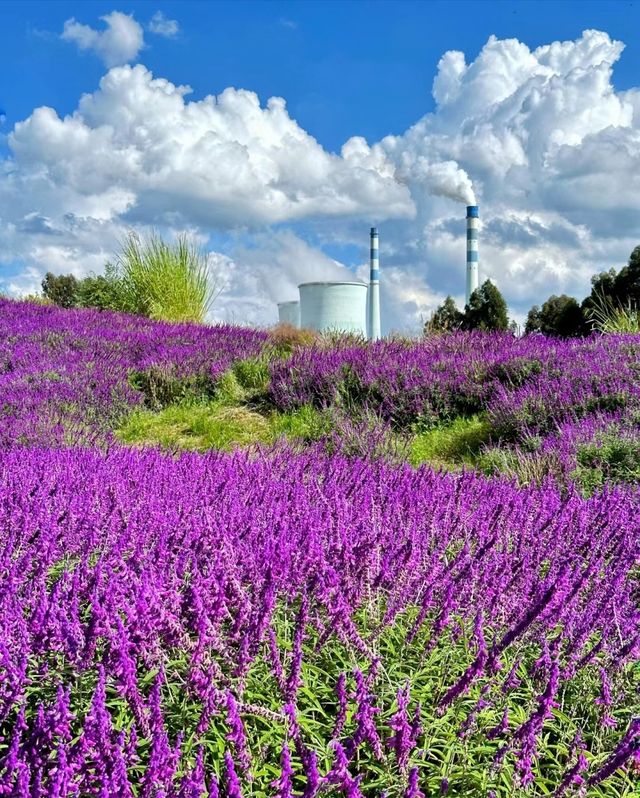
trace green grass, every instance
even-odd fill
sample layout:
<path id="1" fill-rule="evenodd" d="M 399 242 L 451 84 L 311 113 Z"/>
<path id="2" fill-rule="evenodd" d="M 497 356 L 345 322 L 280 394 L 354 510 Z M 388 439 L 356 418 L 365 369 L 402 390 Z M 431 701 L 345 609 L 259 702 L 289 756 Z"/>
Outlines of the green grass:
<path id="1" fill-rule="evenodd" d="M 157 446 L 173 450 L 206 451 L 210 449 L 230 450 L 238 447 L 262 444 L 274 444 L 280 437 L 307 442 L 317 440 L 329 431 L 330 422 L 327 416 L 310 407 L 304 407 L 289 413 L 271 412 L 266 416 L 247 407 L 229 404 L 229 396 L 225 396 L 219 400 L 204 402 L 184 402 L 170 405 L 157 412 L 143 408 L 134 411 L 124 422 L 116 432 L 117 438 L 123 443 L 134 446 Z"/>
<path id="2" fill-rule="evenodd" d="M 426 463 L 447 468 L 459 468 L 465 465 L 470 466 L 476 466 L 484 444 L 488 441 L 491 427 L 488 421 L 481 416 L 477 415 L 469 418 L 460 417 L 446 424 L 442 424 L 430 430 L 418 434 L 412 439 L 409 457 L 411 464 L 415 466 Z"/>

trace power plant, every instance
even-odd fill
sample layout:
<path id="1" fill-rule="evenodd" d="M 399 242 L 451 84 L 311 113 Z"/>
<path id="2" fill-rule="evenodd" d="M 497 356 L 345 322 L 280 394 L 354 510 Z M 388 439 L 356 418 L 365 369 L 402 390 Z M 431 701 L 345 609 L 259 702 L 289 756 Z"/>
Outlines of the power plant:
<path id="1" fill-rule="evenodd" d="M 354 281 L 305 282 L 298 286 L 299 299 L 278 303 L 278 314 L 279 322 L 323 332 L 332 331 L 355 333 L 374 341 L 381 338 L 379 241 L 378 229 L 373 226 L 370 230 L 370 254 L 369 283 Z M 472 293 L 479 287 L 479 263 L 478 249 L 479 209 L 477 205 L 466 207 L 466 287 L 465 300 L 468 305 Z"/>
<path id="2" fill-rule="evenodd" d="M 467 206 L 466 223 L 467 221 L 467 246 L 466 269 L 466 294 L 465 298 L 466 304 L 468 304 L 472 293 L 479 287 L 478 264 L 478 243 L 479 211 L 478 206 L 473 206 Z"/>
<path id="3" fill-rule="evenodd" d="M 378 233 L 376 228 L 371 228 L 370 237 L 370 285 L 357 281 L 316 281 L 303 283 L 298 286 L 299 300 L 292 300 L 278 303 L 278 322 L 323 332 L 332 331 L 358 334 L 374 341 L 381 337 L 380 303 L 379 290 L 379 256 Z"/>

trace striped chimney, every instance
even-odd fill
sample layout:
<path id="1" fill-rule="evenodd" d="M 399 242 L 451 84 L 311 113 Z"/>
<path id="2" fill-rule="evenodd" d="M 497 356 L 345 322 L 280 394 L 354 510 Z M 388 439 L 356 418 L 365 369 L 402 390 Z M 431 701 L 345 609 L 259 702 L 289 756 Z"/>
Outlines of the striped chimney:
<path id="1" fill-rule="evenodd" d="M 370 234 L 370 276 L 368 305 L 369 337 L 370 340 L 378 340 L 381 336 L 379 281 L 379 241 L 377 228 L 372 227 Z"/>
<path id="2" fill-rule="evenodd" d="M 472 293 L 477 289 L 479 284 L 478 269 L 478 243 L 479 213 L 478 206 L 467 206 L 467 213 L 466 217 L 467 225 L 467 247 L 466 270 L 466 303 L 468 304 Z"/>

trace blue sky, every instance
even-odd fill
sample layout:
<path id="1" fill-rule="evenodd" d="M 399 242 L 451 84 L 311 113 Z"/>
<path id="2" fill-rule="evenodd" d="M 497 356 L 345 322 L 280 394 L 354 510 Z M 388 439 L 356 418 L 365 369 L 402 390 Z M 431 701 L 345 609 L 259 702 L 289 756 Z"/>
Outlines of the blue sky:
<path id="1" fill-rule="evenodd" d="M 95 25 L 98 18 L 116 8 L 144 22 L 161 7 L 166 17 L 178 19 L 182 32 L 174 39 L 153 38 L 140 59 L 156 74 L 192 87 L 196 98 L 231 86 L 249 88 L 263 98 L 276 95 L 286 98 L 291 115 L 327 148 L 335 151 L 353 134 L 376 140 L 390 133 L 401 133 L 434 105 L 429 91 L 439 58 L 451 48 L 475 55 L 492 33 L 499 38 L 516 37 L 533 48 L 557 39 L 574 39 L 586 28 L 597 28 L 625 41 L 627 47 L 616 68 L 614 85 L 623 90 L 639 83 L 640 37 L 631 33 L 640 30 L 640 2 L 617 1 L 542 2 L 427 2 L 366 2 L 310 2 L 131 2 L 3 1 L 0 5 L 3 58 L 0 106 L 7 113 L 6 127 L 30 114 L 39 105 L 52 105 L 61 115 L 73 111 L 82 92 L 92 91 L 105 71 L 98 60 L 78 52 L 57 37 L 68 18 Z"/>
<path id="2" fill-rule="evenodd" d="M 441 186 L 443 171 L 457 184 L 467 174 L 486 209 L 487 270 L 507 295 L 516 315 L 553 292 L 586 292 L 590 272 L 623 262 L 640 230 L 615 201 L 603 202 L 602 168 L 585 175 L 600 152 L 624 150 L 635 166 L 640 52 L 640 2 L 217 2 L 4 2 L 0 3 L 2 50 L 0 108 L 5 111 L 0 148 L 0 244 L 5 244 L 0 278 L 12 293 L 36 284 L 43 270 L 98 271 L 113 238 L 130 226 L 194 229 L 215 253 L 228 289 L 223 309 L 238 320 L 269 321 L 258 310 L 265 286 L 242 275 L 272 269 L 266 280 L 285 274 L 284 294 L 300 275 L 292 261 L 302 258 L 316 270 L 362 269 L 369 221 L 381 224 L 381 256 L 390 268 L 386 302 L 389 327 L 411 326 L 448 292 L 461 297 L 463 259 L 455 253 L 465 230 L 458 224 L 465 193 Z M 194 177 L 179 173 L 174 156 L 160 168 L 176 178 L 158 189 L 158 171 L 132 179 L 112 165 L 104 137 L 109 115 L 78 110 L 83 94 L 99 95 L 114 114 L 118 153 L 130 152 L 118 109 L 126 107 L 134 91 L 144 92 L 151 112 L 166 113 L 158 87 L 149 76 L 192 88 L 184 103 L 194 103 L 231 87 L 256 93 L 261 120 L 237 133 L 237 116 L 254 119 L 256 108 L 221 107 L 222 126 L 208 136 L 204 114 L 184 145 L 201 154 L 217 135 L 215 155 L 233 164 L 231 152 L 247 151 L 253 172 L 268 176 L 235 191 L 234 174 L 222 176 L 228 189 L 207 197 L 189 192 Z M 83 136 L 93 136 L 99 190 L 85 184 L 90 162 L 46 144 L 59 128 L 61 148 L 69 138 L 62 120 L 74 112 L 83 118 Z M 120 57 L 97 43 L 113 11 L 129 16 L 145 44 Z M 126 65 L 143 64 L 147 76 L 135 89 L 130 71 L 106 93 L 98 86 L 109 70 L 130 69 Z M 264 110 L 270 96 L 286 100 L 286 121 L 274 120 Z M 486 135 L 486 159 L 466 157 L 464 144 Z M 292 134 L 298 143 L 292 157 L 309 168 L 298 181 L 297 164 L 281 161 Z M 253 141 L 283 136 L 276 153 L 252 152 Z M 368 150 L 347 156 L 340 148 L 353 137 L 364 137 Z M 510 106 L 518 100 L 528 115 L 535 102 L 547 110 L 527 121 Z M 561 59 L 540 49 L 556 42 L 574 43 Z M 149 23 L 158 13 L 175 27 L 154 33 Z M 626 162 L 610 175 L 611 194 L 630 166 Z M 43 106 L 54 108 L 56 120 L 33 114 Z M 431 88 L 440 70 L 442 89 L 437 103 Z M 530 143 L 544 130 L 545 155 Z M 490 113 L 473 105 L 474 85 Z M 572 127 L 562 113 L 577 114 L 585 119 Z M 462 73 L 455 56 L 441 60 L 450 51 L 464 53 Z M 592 29 L 607 37 L 583 39 L 581 32 Z M 11 194 L 19 191 L 20 218 Z M 78 26 L 61 36 L 73 18 Z"/>

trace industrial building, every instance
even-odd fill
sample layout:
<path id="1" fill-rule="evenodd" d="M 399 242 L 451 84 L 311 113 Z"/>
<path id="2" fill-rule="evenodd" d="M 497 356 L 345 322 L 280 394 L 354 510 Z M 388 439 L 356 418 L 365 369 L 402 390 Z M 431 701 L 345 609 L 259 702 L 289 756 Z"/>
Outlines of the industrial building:
<path id="1" fill-rule="evenodd" d="M 306 282 L 298 285 L 299 299 L 278 303 L 278 316 L 280 322 L 321 332 L 334 331 L 359 334 L 370 340 L 378 340 L 381 336 L 379 237 L 376 227 L 370 229 L 370 265 L 368 285 L 357 281 Z M 479 255 L 478 251 L 479 209 L 477 205 L 466 207 L 466 285 L 465 300 L 468 305 L 472 293 L 479 287 Z"/>
<path id="2" fill-rule="evenodd" d="M 376 340 L 381 336 L 379 285 L 378 233 L 376 228 L 371 228 L 370 239 L 370 285 L 357 281 L 318 281 L 303 283 L 298 286 L 299 299 L 278 303 L 278 322 L 323 332 L 332 331 L 357 334 L 369 339 Z"/>
<path id="3" fill-rule="evenodd" d="M 279 323 L 283 323 L 290 324 L 298 328 L 301 326 L 300 311 L 300 304 L 299 300 L 293 300 L 284 302 L 278 303 L 278 317 Z"/>
<path id="4" fill-rule="evenodd" d="M 300 299 L 300 324 L 304 328 L 320 331 L 335 331 L 359 334 L 367 338 L 367 284 L 359 282 L 310 282 L 299 285 Z"/>

